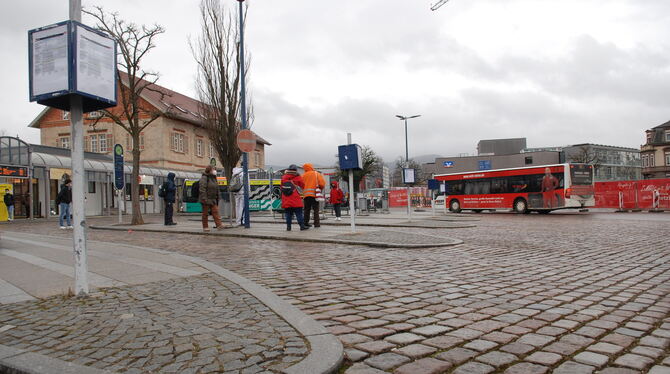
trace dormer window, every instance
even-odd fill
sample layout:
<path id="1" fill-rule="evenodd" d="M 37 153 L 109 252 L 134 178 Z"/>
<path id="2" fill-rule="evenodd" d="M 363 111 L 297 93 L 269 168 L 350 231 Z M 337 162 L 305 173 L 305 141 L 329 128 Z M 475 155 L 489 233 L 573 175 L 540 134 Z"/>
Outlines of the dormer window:
<path id="1" fill-rule="evenodd" d="M 665 141 L 666 142 L 670 142 L 670 130 L 666 130 L 664 135 Z"/>

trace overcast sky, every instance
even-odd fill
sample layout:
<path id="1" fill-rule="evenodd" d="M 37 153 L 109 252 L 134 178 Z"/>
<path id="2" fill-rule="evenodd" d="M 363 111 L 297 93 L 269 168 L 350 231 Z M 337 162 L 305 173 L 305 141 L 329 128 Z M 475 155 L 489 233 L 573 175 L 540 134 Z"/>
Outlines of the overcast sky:
<path id="1" fill-rule="evenodd" d="M 526 136 L 529 147 L 554 146 L 588 142 L 638 148 L 644 141 L 644 130 L 670 120 L 670 0 L 452 0 L 437 11 L 430 11 L 430 0 L 248 0 L 249 8 L 246 46 L 252 57 L 249 84 L 256 116 L 252 129 L 272 143 L 265 162 L 275 165 L 310 161 L 321 164 L 332 164 L 338 145 L 346 142 L 346 132 L 352 132 L 354 142 L 370 146 L 388 162 L 404 154 L 404 126 L 395 114 L 422 116 L 409 122 L 409 157 L 428 154 L 453 155 L 475 152 L 477 140 Z M 38 144 L 39 132 L 26 127 L 44 107 L 28 101 L 27 30 L 68 19 L 68 0 L 17 0 L 0 14 L 0 43 L 4 52 L 0 62 L 1 102 L 6 109 L 0 129 Z M 83 6 L 100 5 L 137 24 L 161 24 L 167 31 L 157 39 L 157 47 L 145 61 L 144 68 L 160 72 L 160 85 L 194 97 L 195 66 L 187 42 L 199 33 L 198 0 L 83 0 Z M 238 1 L 222 0 L 234 8 Z M 85 17 L 83 22 L 92 25 L 94 20 Z"/>

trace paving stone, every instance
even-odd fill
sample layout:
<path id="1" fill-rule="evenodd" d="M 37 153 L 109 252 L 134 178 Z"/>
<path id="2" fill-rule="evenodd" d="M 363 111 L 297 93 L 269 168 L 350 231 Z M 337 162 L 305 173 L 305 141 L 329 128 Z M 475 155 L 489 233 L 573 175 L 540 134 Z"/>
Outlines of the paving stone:
<path id="1" fill-rule="evenodd" d="M 369 337 L 364 335 L 358 334 L 342 334 L 344 335 L 339 335 L 338 338 L 345 346 L 349 346 L 365 342 L 370 341 L 373 339 Z"/>
<path id="2" fill-rule="evenodd" d="M 433 354 L 438 350 L 436 348 L 428 346 L 421 344 L 412 344 L 407 346 L 400 348 L 394 351 L 395 352 L 409 357 L 415 359 L 427 356 Z"/>
<path id="3" fill-rule="evenodd" d="M 639 344 L 641 345 L 653 347 L 663 349 L 667 349 L 670 345 L 670 339 L 663 338 L 652 336 L 646 336 L 641 339 L 640 338 Z"/>
<path id="4" fill-rule="evenodd" d="M 541 347 L 555 340 L 555 338 L 551 336 L 535 334 L 526 334 L 517 340 L 518 343 L 530 345 L 537 347 Z"/>
<path id="5" fill-rule="evenodd" d="M 451 330 L 450 328 L 438 325 L 427 325 L 429 326 L 424 326 L 417 328 L 411 330 L 412 333 L 430 337 L 434 336 L 439 335 L 446 332 Z"/>
<path id="6" fill-rule="evenodd" d="M 510 367 L 505 370 L 504 374 L 543 374 L 548 373 L 550 369 L 547 367 L 535 364 L 525 362 L 523 363 L 516 364 Z"/>
<path id="7" fill-rule="evenodd" d="M 608 343 L 601 342 L 594 345 L 588 347 L 588 350 L 591 351 L 605 354 L 610 355 L 615 355 L 622 351 L 623 347 Z"/>
<path id="8" fill-rule="evenodd" d="M 650 366 L 654 361 L 654 360 L 648 357 L 628 353 L 618 358 L 613 362 L 617 365 L 627 367 L 638 370 L 643 370 Z"/>
<path id="9" fill-rule="evenodd" d="M 598 372 L 598 374 L 641 374 L 641 372 L 636 370 L 626 368 L 622 368 L 608 367 Z"/>
<path id="10" fill-rule="evenodd" d="M 365 364 L 361 363 L 357 363 L 352 366 L 345 371 L 345 374 L 386 374 L 386 372 L 373 368 Z"/>
<path id="11" fill-rule="evenodd" d="M 388 351 L 396 346 L 396 345 L 390 343 L 385 341 L 369 341 L 371 342 L 362 343 L 355 345 L 355 348 L 370 353 L 374 354 L 378 354 L 383 352 Z"/>
<path id="12" fill-rule="evenodd" d="M 363 362 L 370 366 L 382 370 L 388 370 L 399 366 L 405 363 L 410 361 L 410 358 L 394 353 L 388 352 L 368 358 Z"/>
<path id="13" fill-rule="evenodd" d="M 635 340 L 635 338 L 628 336 L 620 334 L 612 333 L 602 338 L 601 341 L 611 343 L 625 348 L 631 345 Z"/>
<path id="14" fill-rule="evenodd" d="M 592 352 L 586 351 L 580 353 L 573 357 L 575 361 L 591 366 L 595 366 L 596 368 L 600 368 L 604 366 L 609 361 L 609 357 L 605 355 Z"/>
<path id="15" fill-rule="evenodd" d="M 516 342 L 512 343 L 508 344 L 500 348 L 500 350 L 517 355 L 523 355 L 534 350 L 536 348 L 533 346 Z"/>
<path id="16" fill-rule="evenodd" d="M 396 374 L 439 374 L 444 372 L 450 368 L 451 364 L 448 362 L 440 360 L 433 358 L 425 358 L 406 364 L 400 367 L 393 372 Z"/>
<path id="17" fill-rule="evenodd" d="M 483 340 L 478 339 L 470 342 L 464 345 L 464 348 L 478 351 L 483 352 L 491 349 L 497 346 L 498 346 L 498 344 L 494 342 Z"/>
<path id="18" fill-rule="evenodd" d="M 370 337 L 374 339 L 380 339 L 385 337 L 389 335 L 395 334 L 396 332 L 395 330 L 384 328 L 373 328 L 369 329 L 359 330 L 359 334 L 364 335 Z"/>
<path id="19" fill-rule="evenodd" d="M 562 360 L 562 356 L 555 353 L 549 352 L 541 351 L 539 352 L 535 352 L 525 358 L 525 360 L 531 362 L 542 365 L 547 366 L 552 366 L 558 362 Z"/>
<path id="20" fill-rule="evenodd" d="M 423 344 L 435 347 L 442 350 L 450 348 L 463 342 L 465 340 L 459 337 L 449 336 L 439 336 L 424 340 L 422 343 Z"/>
<path id="21" fill-rule="evenodd" d="M 637 346 L 630 351 L 631 353 L 649 357 L 655 360 L 656 360 L 663 355 L 664 351 L 662 349 L 650 347 L 642 346 Z"/>
<path id="22" fill-rule="evenodd" d="M 595 367 L 582 364 L 572 361 L 567 361 L 562 364 L 556 368 L 553 372 L 553 374 L 589 374 L 594 373 Z"/>
<path id="23" fill-rule="evenodd" d="M 507 365 L 517 360 L 516 356 L 511 354 L 498 351 L 493 351 L 480 356 L 476 358 L 476 360 L 492 366 L 497 368 L 503 366 Z"/>
<path id="24" fill-rule="evenodd" d="M 400 334 L 391 335 L 384 338 L 384 340 L 399 345 L 405 345 L 417 342 L 422 340 L 425 338 L 422 336 L 410 333 L 398 333 Z"/>
<path id="25" fill-rule="evenodd" d="M 489 365 L 484 364 L 476 362 L 470 362 L 460 366 L 453 371 L 454 374 L 486 374 L 491 373 L 496 369 Z"/>
<path id="26" fill-rule="evenodd" d="M 344 352 L 347 359 L 352 362 L 357 362 L 362 360 L 368 357 L 369 353 L 355 349 L 347 348 L 349 349 L 344 349 Z"/>
<path id="27" fill-rule="evenodd" d="M 665 366 L 655 365 L 657 366 L 653 366 L 648 373 L 649 374 L 670 374 L 670 368 L 669 366 Z"/>
<path id="28" fill-rule="evenodd" d="M 463 348 L 457 347 L 459 348 L 454 348 L 436 355 L 438 359 L 450 362 L 455 365 L 460 364 L 476 356 L 478 352 L 471 350 Z"/>

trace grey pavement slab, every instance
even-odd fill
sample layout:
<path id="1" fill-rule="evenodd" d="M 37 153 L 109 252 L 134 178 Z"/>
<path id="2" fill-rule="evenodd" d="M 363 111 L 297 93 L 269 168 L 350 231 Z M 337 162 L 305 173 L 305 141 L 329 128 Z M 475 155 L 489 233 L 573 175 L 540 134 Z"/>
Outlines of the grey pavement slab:
<path id="1" fill-rule="evenodd" d="M 442 236 L 393 230 L 389 228 L 382 230 L 370 227 L 357 227 L 355 232 L 351 232 L 348 226 L 323 226 L 303 231 L 297 230 L 287 231 L 283 225 L 268 223 L 254 223 L 249 230 L 242 227 L 230 227 L 220 230 L 203 231 L 199 221 L 187 221 L 175 226 L 165 226 L 159 223 L 150 223 L 140 226 L 118 225 L 92 225 L 91 228 L 96 229 L 120 231 L 153 232 L 181 234 L 212 235 L 228 237 L 243 237 L 259 239 L 296 241 L 303 242 L 343 244 L 388 248 L 398 247 L 413 248 L 425 248 L 451 246 L 463 243 L 460 239 Z"/>

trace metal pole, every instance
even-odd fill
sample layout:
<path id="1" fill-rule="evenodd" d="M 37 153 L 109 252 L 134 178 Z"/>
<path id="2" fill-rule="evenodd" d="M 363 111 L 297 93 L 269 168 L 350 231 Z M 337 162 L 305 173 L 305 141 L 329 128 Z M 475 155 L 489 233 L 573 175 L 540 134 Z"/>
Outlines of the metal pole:
<path id="1" fill-rule="evenodd" d="M 242 129 L 247 129 L 246 97 L 245 78 L 244 33 L 243 0 L 238 0 L 239 4 L 239 17 L 240 39 L 239 47 L 240 59 L 240 98 L 241 100 L 240 105 L 242 124 Z M 242 158 L 244 193 L 244 224 L 245 228 L 250 228 L 249 199 L 250 190 L 249 192 L 248 159 L 248 154 L 243 151 Z"/>
<path id="2" fill-rule="evenodd" d="M 354 193 L 353 170 L 349 170 L 348 178 L 349 188 L 349 207 L 351 231 L 353 234 L 355 231 L 355 214 L 354 197 Z M 351 133 L 347 133 L 347 144 L 352 144 L 352 140 Z"/>
<path id="3" fill-rule="evenodd" d="M 117 198 L 118 218 L 118 223 L 121 224 L 122 224 L 122 209 L 121 205 L 123 196 L 123 191 L 121 190 L 117 190 L 116 192 Z"/>
<path id="4" fill-rule="evenodd" d="M 71 158 L 72 164 L 72 210 L 73 222 L 73 246 L 75 262 L 75 294 L 78 296 L 85 296 L 89 293 L 88 278 L 88 266 L 87 259 L 85 210 L 84 187 L 85 180 L 84 169 L 83 109 L 81 97 L 73 95 L 70 99 L 70 109 L 72 144 Z M 69 12 L 70 20 L 81 22 L 81 0 L 69 0 Z"/>
<path id="5" fill-rule="evenodd" d="M 408 147 L 408 135 L 407 124 L 407 120 L 406 116 L 404 120 L 405 128 L 405 132 L 406 154 L 406 159 L 405 168 L 409 168 Z M 410 187 L 408 184 L 407 189 L 407 208 L 408 220 L 411 221 L 411 204 Z"/>

